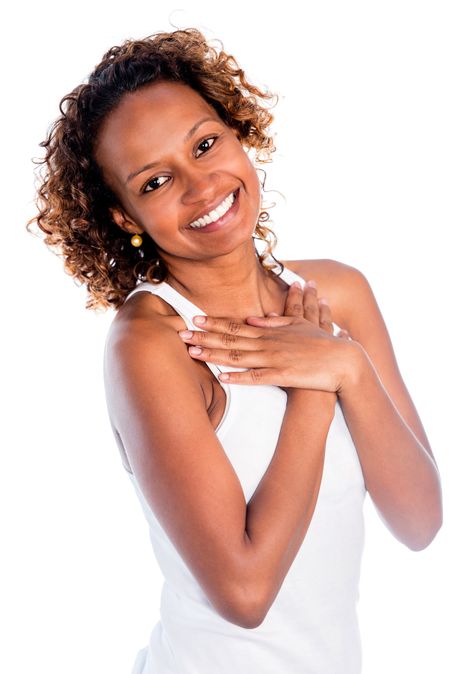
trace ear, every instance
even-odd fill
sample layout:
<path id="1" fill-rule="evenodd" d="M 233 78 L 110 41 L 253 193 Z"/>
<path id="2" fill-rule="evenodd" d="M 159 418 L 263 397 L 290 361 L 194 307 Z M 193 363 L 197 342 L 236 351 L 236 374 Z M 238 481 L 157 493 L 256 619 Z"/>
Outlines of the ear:
<path id="1" fill-rule="evenodd" d="M 137 233 L 141 234 L 144 230 L 138 225 L 121 209 L 116 207 L 117 208 L 110 208 L 109 211 L 112 218 L 116 225 L 120 227 L 124 231 L 131 234 L 135 234 Z"/>

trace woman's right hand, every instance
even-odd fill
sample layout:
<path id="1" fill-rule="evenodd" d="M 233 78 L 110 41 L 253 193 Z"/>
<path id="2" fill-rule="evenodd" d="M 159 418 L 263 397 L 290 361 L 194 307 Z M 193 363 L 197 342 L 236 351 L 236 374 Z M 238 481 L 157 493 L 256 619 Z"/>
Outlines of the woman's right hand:
<path id="1" fill-rule="evenodd" d="M 240 372 L 221 373 L 218 379 L 234 384 L 257 385 L 276 385 L 287 392 L 287 388 L 315 390 L 339 394 L 346 383 L 351 370 L 358 366 L 355 347 L 348 343 L 343 330 L 334 336 L 331 320 L 331 309 L 318 300 L 315 288 L 309 285 L 304 288 L 293 285 L 289 288 L 283 316 L 247 316 L 245 322 L 228 317 L 202 316 L 193 318 L 193 323 L 203 326 L 201 331 L 181 331 L 179 336 L 190 344 L 189 353 L 196 359 L 244 369 Z M 203 323 L 196 323 L 198 317 Z"/>

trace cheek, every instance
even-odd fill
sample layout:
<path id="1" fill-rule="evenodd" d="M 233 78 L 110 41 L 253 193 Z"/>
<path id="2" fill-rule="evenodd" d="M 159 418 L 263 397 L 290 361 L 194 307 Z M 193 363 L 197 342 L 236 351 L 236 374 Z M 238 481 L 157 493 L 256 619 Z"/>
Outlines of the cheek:
<path id="1" fill-rule="evenodd" d="M 250 160 L 247 160 L 248 164 L 247 168 L 248 176 L 247 182 L 249 194 L 252 201 L 255 205 L 255 209 L 259 213 L 262 207 L 262 189 L 260 181 L 258 175 L 254 166 Z"/>
<path id="2" fill-rule="evenodd" d="M 254 164 L 249 156 L 243 150 L 243 159 L 246 169 L 245 169 L 248 177 L 247 180 L 248 184 L 251 185 L 252 192 L 260 194 L 261 187 L 258 175 Z"/>

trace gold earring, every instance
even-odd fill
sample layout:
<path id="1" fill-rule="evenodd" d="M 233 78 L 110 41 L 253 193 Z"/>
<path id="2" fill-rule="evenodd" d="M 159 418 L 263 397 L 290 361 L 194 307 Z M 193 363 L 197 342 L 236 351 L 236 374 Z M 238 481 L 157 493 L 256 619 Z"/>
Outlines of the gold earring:
<path id="1" fill-rule="evenodd" d="M 134 234 L 131 238 L 131 244 L 136 247 L 138 247 L 142 245 L 142 237 L 138 234 Z"/>

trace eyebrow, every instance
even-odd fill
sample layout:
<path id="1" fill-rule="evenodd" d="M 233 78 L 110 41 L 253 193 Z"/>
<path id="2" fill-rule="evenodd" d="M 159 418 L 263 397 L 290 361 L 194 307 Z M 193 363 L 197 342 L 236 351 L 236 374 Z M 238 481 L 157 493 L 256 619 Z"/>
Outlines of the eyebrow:
<path id="1" fill-rule="evenodd" d="M 214 117 L 210 115 L 205 117 L 196 122 L 196 123 L 187 133 L 183 140 L 185 144 L 194 134 L 201 125 L 207 121 L 219 121 Z M 156 161 L 154 162 L 148 163 L 143 166 L 129 175 L 126 180 L 126 185 L 132 179 L 141 173 L 157 165 L 161 162 Z"/>

